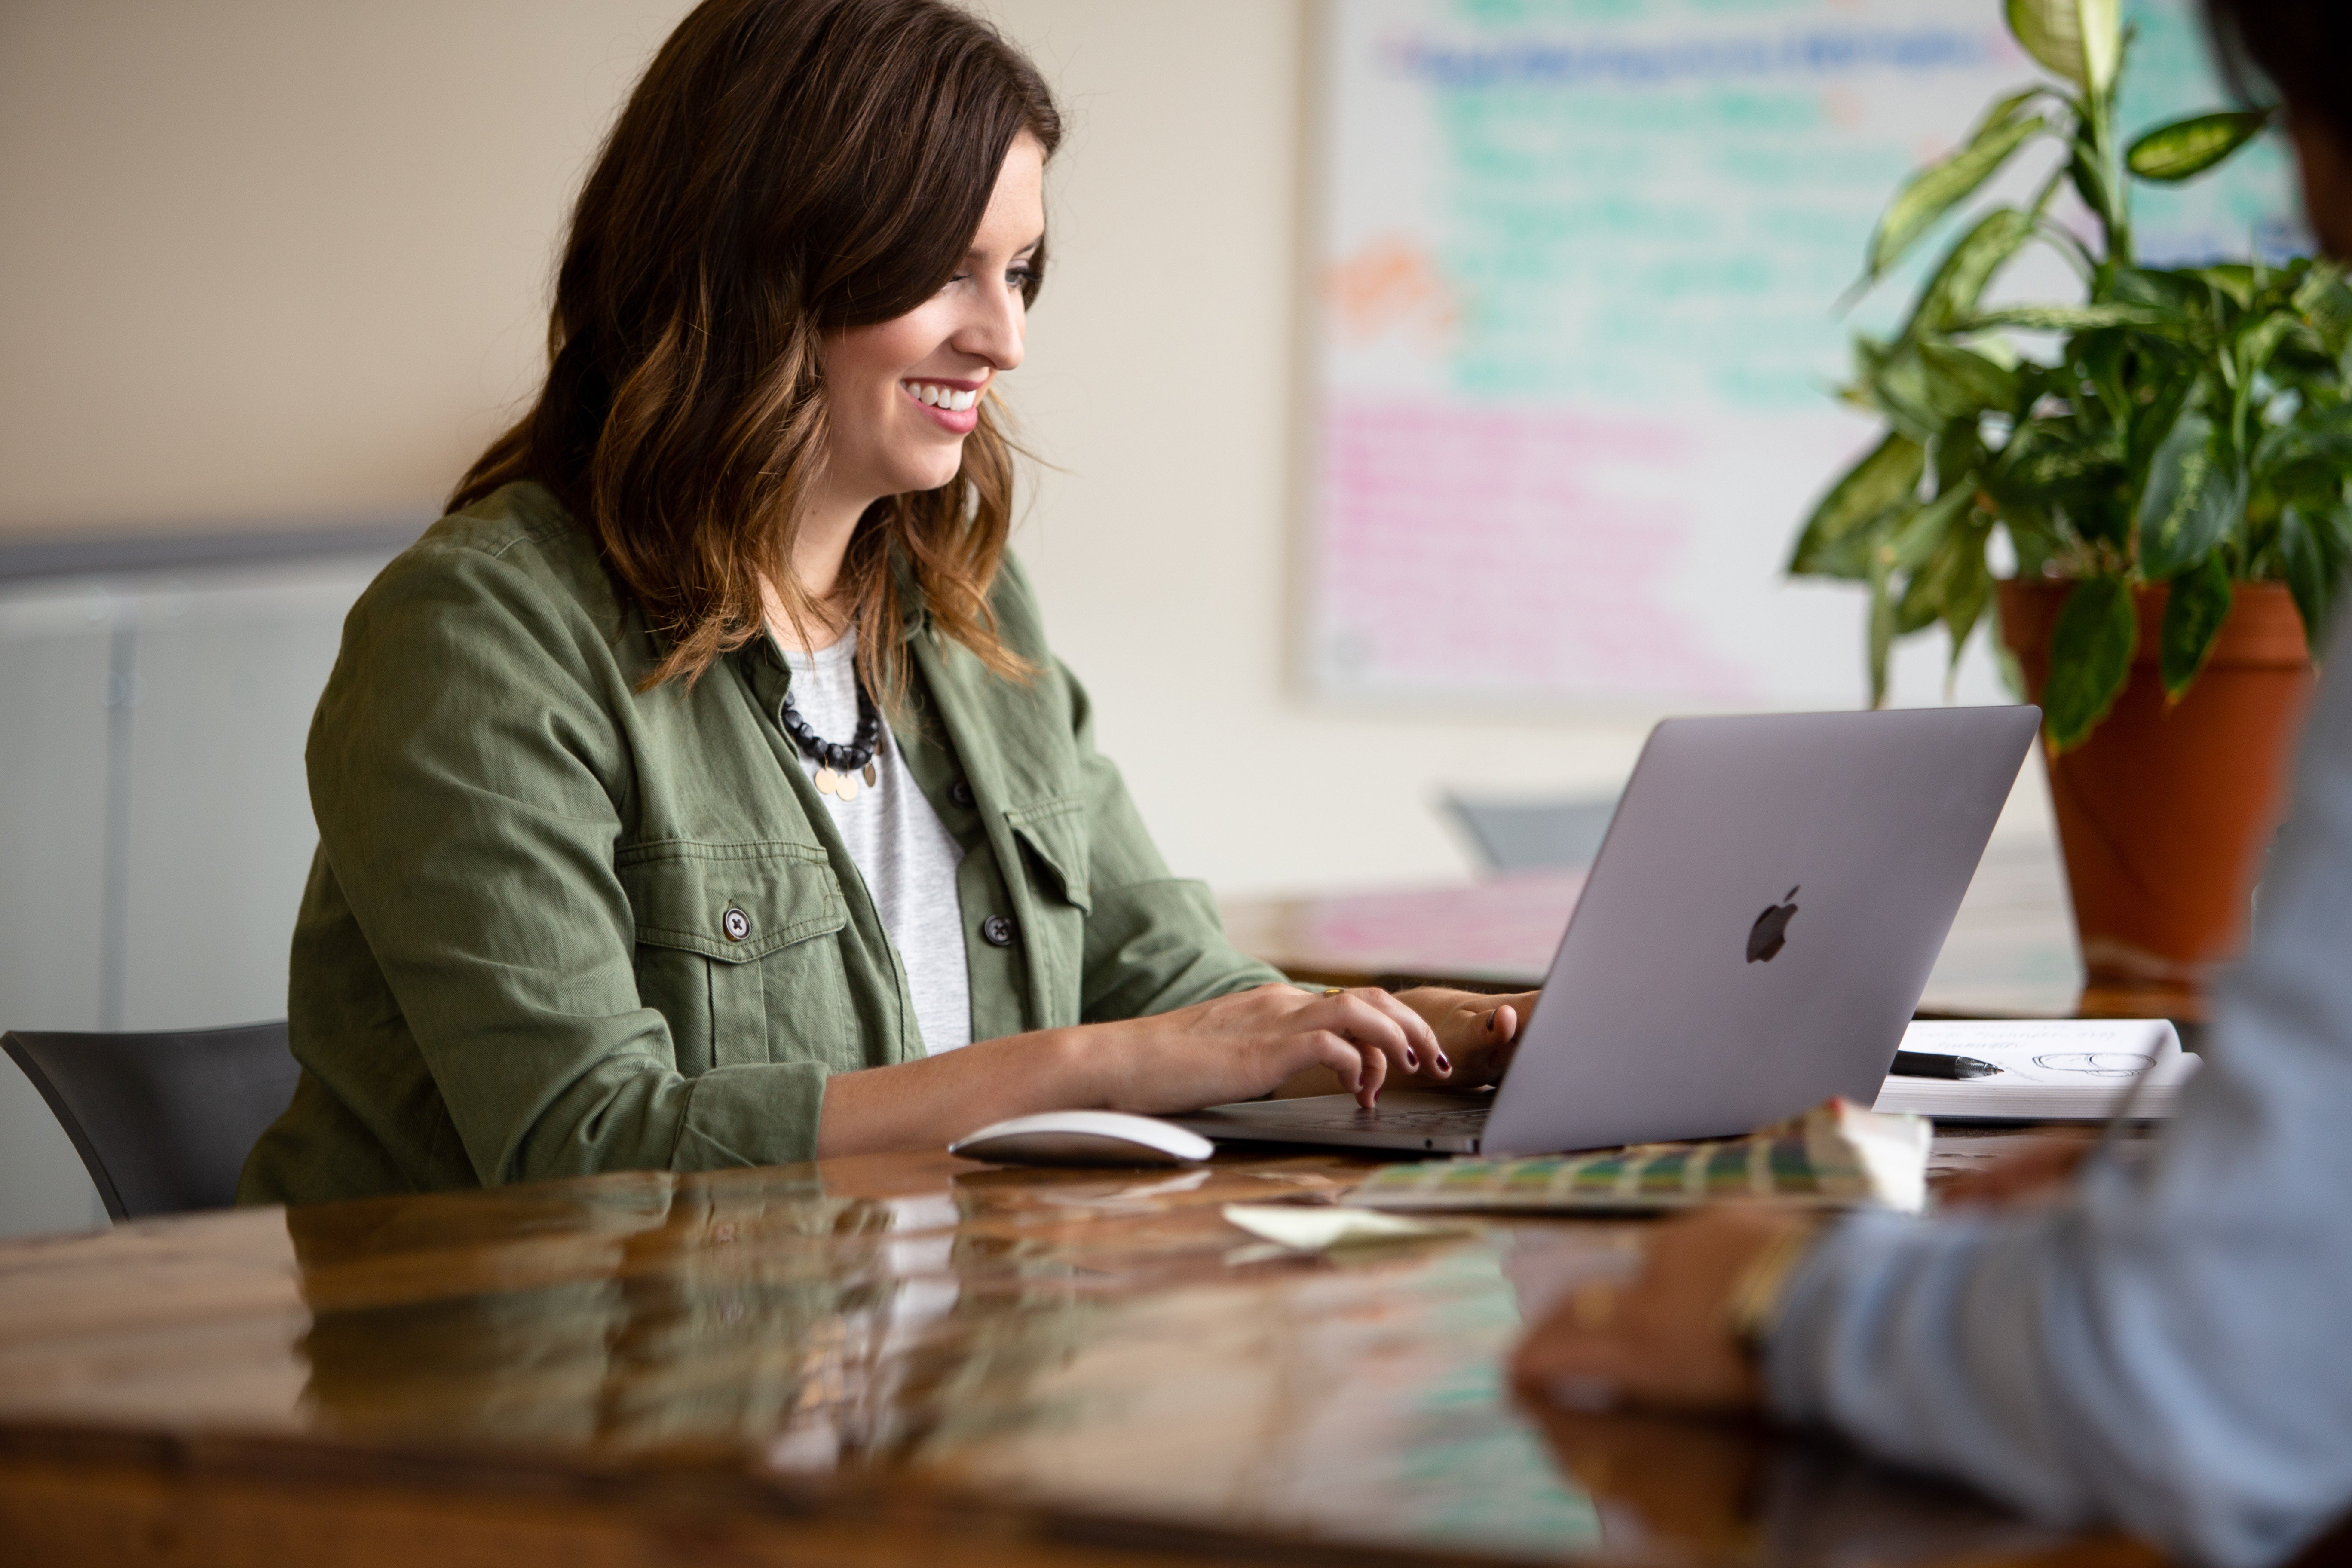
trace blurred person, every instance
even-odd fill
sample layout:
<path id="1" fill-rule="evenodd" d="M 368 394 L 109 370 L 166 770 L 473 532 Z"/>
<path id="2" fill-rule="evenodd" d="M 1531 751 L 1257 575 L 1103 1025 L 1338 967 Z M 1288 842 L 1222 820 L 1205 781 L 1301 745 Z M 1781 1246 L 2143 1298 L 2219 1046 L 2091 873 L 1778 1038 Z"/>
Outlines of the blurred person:
<path id="1" fill-rule="evenodd" d="M 1577 1290 L 1521 1342 L 1513 1370 L 1529 1396 L 1588 1409 L 1628 1404 L 1695 1412 L 1762 1407 L 1785 1421 L 1828 1425 L 1891 1460 L 1961 1478 L 2044 1519 L 2073 1523 L 2113 1521 L 2188 1559 L 2246 1568 L 2351 1546 L 2352 1469 L 2352 1360 L 2345 1325 L 2352 1282 L 2352 679 L 2331 660 L 2306 732 L 2291 819 L 2270 864 L 2250 953 L 2220 989 L 2205 1062 L 2144 1165 L 2057 1144 L 1958 1195 L 1938 1218 L 1859 1214 L 1825 1226 L 1759 1210 L 1718 1210 L 1660 1227 L 1633 1283 Z M 2283 91 L 2313 226 L 2331 254 L 2352 258 L 2352 16 L 2339 0 L 2208 0 L 2225 59 L 2253 62 Z M 2331 644 L 2341 654 L 2350 637 L 2340 616 Z"/>
<path id="2" fill-rule="evenodd" d="M 1259 1095 L 1492 1082 L 1527 1005 L 1449 992 L 1303 991 L 1228 945 L 1204 889 L 1169 875 L 1115 768 L 1094 749 L 1088 698 L 1047 647 L 1033 592 L 1006 547 L 1016 468 L 997 382 L 1018 365 L 1046 258 L 1043 172 L 1062 134 L 1058 109 L 1032 63 L 977 16 L 938 0 L 709 0 L 677 26 L 637 84 L 579 195 L 558 272 L 544 389 L 457 486 L 447 515 L 380 575 L 353 609 L 306 752 L 320 845 L 293 935 L 289 1031 L 303 1071 L 291 1106 L 249 1156 L 241 1197 L 298 1203 L 643 1167 L 684 1170 L 940 1145 L 997 1119 L 1048 1109 L 1180 1110 Z"/>

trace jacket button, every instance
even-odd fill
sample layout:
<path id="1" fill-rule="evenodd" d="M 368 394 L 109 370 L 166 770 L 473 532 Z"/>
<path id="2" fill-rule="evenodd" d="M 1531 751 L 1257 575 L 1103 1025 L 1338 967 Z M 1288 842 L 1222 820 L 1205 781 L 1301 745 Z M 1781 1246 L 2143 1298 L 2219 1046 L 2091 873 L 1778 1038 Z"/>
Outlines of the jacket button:
<path id="1" fill-rule="evenodd" d="M 962 808 L 971 808 L 975 803 L 974 792 L 967 779 L 958 778 L 950 787 L 949 794 L 953 804 Z"/>
<path id="2" fill-rule="evenodd" d="M 740 942 L 749 936 L 751 929 L 751 921 L 747 913 L 740 908 L 730 906 L 722 913 L 721 923 L 724 935 L 731 942 Z"/>
<path id="3" fill-rule="evenodd" d="M 984 940 L 992 945 L 1001 948 L 1009 947 L 1013 942 L 1016 932 L 1015 921 L 1011 918 L 1001 914 L 988 916 L 982 923 L 981 931 Z"/>

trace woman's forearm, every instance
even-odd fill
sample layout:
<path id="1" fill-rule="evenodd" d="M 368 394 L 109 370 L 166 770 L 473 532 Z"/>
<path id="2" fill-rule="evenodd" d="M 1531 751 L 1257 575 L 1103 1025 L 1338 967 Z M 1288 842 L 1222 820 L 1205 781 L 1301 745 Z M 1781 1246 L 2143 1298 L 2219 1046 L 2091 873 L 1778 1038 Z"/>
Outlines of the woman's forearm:
<path id="1" fill-rule="evenodd" d="M 894 1150 L 943 1147 L 964 1134 L 1001 1120 L 1047 1110 L 1091 1107 L 1106 1103 L 1099 1052 L 1086 1049 L 1080 1030 L 1063 1027 L 978 1042 L 945 1054 L 887 1067 L 832 1075 L 825 1083 L 816 1143 L 818 1158 Z"/>
<path id="2" fill-rule="evenodd" d="M 926 1059 L 832 1076 L 825 1082 L 815 1144 L 818 1158 L 881 1151 L 940 1147 L 998 1120 L 1049 1110 L 1104 1109 L 1160 1114 L 1261 1096 L 1311 1068 L 1328 1069 L 1336 1087 L 1370 1104 L 1392 1063 L 1407 1073 L 1444 1055 L 1432 1026 L 1407 1005 L 1373 990 L 1316 994 L 1285 984 L 1269 984 L 1163 1014 L 1036 1032 L 979 1043 Z"/>

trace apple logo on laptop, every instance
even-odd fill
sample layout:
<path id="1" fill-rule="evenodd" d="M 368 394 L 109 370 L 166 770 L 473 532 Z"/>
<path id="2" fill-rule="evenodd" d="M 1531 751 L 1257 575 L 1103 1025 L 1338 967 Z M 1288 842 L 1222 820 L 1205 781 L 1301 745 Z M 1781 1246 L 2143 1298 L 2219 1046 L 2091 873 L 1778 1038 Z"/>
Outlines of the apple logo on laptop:
<path id="1" fill-rule="evenodd" d="M 1746 951 L 1748 963 L 1769 962 L 1785 945 L 1787 925 L 1799 909 L 1793 900 L 1800 888 L 1792 886 L 1782 901 L 1768 907 L 1756 920 L 1748 935 Z"/>

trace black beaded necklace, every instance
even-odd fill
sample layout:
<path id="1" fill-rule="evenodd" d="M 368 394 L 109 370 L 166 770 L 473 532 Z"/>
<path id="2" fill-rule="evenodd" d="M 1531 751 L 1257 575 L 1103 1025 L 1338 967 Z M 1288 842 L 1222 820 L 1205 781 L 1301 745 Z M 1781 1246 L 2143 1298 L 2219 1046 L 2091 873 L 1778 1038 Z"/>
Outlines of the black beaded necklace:
<path id="1" fill-rule="evenodd" d="M 847 744 L 825 741 L 818 735 L 797 710 L 788 692 L 782 700 L 779 721 L 804 754 L 819 764 L 813 779 L 819 792 L 845 802 L 854 800 L 859 792 L 859 774 L 867 787 L 877 784 L 877 771 L 874 760 L 882 731 L 878 713 L 860 678 L 856 681 L 858 721 L 855 740 Z"/>

